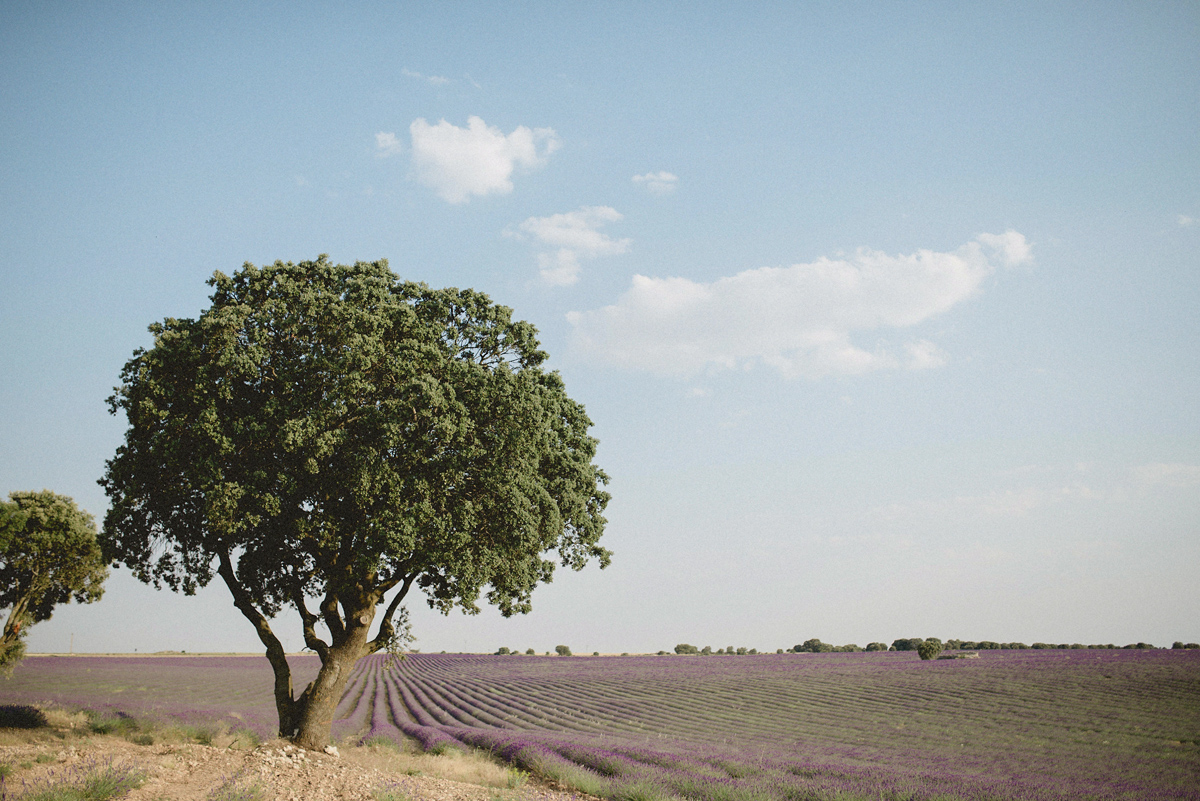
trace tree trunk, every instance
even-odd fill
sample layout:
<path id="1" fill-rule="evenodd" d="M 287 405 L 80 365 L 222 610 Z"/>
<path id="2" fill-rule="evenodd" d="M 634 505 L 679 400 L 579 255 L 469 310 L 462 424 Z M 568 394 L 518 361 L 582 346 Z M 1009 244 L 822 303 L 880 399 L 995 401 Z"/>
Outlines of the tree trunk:
<path id="1" fill-rule="evenodd" d="M 341 642 L 329 648 L 322 656 L 322 665 L 317 676 L 291 706 L 292 730 L 280 734 L 291 739 L 298 745 L 309 750 L 323 750 L 330 742 L 333 716 L 355 664 L 368 653 L 367 637 L 370 615 L 366 614 L 362 618 L 368 621 L 367 625 L 356 624 L 348 627 Z M 282 725 L 284 718 L 281 708 L 280 719 Z"/>

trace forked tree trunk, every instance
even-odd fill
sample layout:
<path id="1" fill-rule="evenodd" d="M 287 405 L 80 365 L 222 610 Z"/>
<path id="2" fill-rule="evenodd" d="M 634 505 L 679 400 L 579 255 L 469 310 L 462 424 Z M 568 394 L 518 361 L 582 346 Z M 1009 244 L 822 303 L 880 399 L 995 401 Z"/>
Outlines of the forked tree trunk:
<path id="1" fill-rule="evenodd" d="M 331 647 L 327 652 L 317 676 L 290 706 L 290 731 L 281 731 L 281 735 L 291 739 L 298 745 L 309 750 L 321 750 L 330 744 L 333 716 L 355 664 L 366 653 L 365 636 L 357 643 Z M 281 730 L 284 720 L 284 710 L 280 709 Z"/>
<path id="2" fill-rule="evenodd" d="M 274 671 L 274 693 L 279 721 L 279 735 L 311 750 L 321 750 L 330 743 L 333 716 L 355 663 L 371 651 L 367 636 L 374 616 L 374 598 L 368 599 L 357 613 L 350 616 L 333 636 L 333 645 L 317 642 L 310 627 L 315 618 L 306 621 L 306 641 L 311 633 L 321 658 L 322 664 L 317 676 L 298 697 L 294 697 L 290 669 L 282 644 L 271 629 L 269 622 L 237 579 L 228 552 L 220 553 L 218 572 L 232 593 L 235 605 L 254 626 L 261 642 L 266 646 L 266 656 Z"/>

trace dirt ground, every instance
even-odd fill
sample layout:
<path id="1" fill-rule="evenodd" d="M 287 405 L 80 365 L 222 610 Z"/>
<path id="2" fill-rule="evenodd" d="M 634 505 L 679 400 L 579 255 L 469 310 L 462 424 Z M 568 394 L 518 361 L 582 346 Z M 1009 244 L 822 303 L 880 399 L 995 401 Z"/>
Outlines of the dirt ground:
<path id="1" fill-rule="evenodd" d="M 106 766 L 139 771 L 144 782 L 123 797 L 131 801 L 172 800 L 201 801 L 325 801 L 342 800 L 405 801 L 585 801 L 588 797 L 547 785 L 493 761 L 488 755 L 451 752 L 438 756 L 410 752 L 389 745 L 339 746 L 336 754 L 307 752 L 282 739 L 256 744 L 227 735 L 214 738 L 211 745 L 187 741 L 168 732 L 141 738 L 145 745 L 115 734 L 95 734 L 57 720 L 58 725 L 32 729 L 0 729 L 0 764 L 8 775 L 0 781 L 0 798 L 17 799 L 34 791 L 73 781 Z"/>

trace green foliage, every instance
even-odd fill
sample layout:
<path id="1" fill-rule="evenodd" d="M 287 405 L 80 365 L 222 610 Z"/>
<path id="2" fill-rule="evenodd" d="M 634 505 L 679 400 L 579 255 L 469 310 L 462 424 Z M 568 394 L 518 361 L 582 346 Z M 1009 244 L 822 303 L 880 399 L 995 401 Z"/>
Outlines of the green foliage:
<path id="1" fill-rule="evenodd" d="M 923 638 L 908 638 L 904 639 L 898 639 L 893 642 L 890 650 L 903 651 L 915 651 L 924 640 Z"/>
<path id="2" fill-rule="evenodd" d="M 507 647 L 500 647 L 495 653 L 495 655 L 507 655 L 510 653 L 510 649 Z"/>
<path id="3" fill-rule="evenodd" d="M 25 654 L 23 639 L 32 624 L 50 619 L 55 607 L 73 600 L 79 603 L 90 603 L 100 599 L 108 570 L 97 541 L 96 527 L 92 516 L 79 508 L 71 498 L 45 490 L 36 492 L 11 492 L 7 503 L 0 501 L 0 607 L 10 610 L 0 638 L 0 670 L 10 670 Z"/>
<path id="4" fill-rule="evenodd" d="M 128 715 L 120 713 L 114 716 L 104 715 L 90 711 L 86 713 L 88 718 L 88 728 L 92 733 L 101 734 L 118 734 L 127 737 L 137 732 L 140 728 L 136 720 Z"/>
<path id="5" fill-rule="evenodd" d="M 711 646 L 705 646 L 699 651 L 700 655 L 712 655 L 712 650 Z"/>
<path id="6" fill-rule="evenodd" d="M 532 648 L 528 648 L 525 652 L 526 655 L 535 655 L 536 653 L 534 649 Z"/>
<path id="7" fill-rule="evenodd" d="M 0 728 L 36 729 L 47 726 L 48 722 L 44 713 L 36 707 L 25 705 L 5 705 L 0 707 Z"/>
<path id="8" fill-rule="evenodd" d="M 699 654 L 699 649 L 695 646 L 684 643 L 675 645 L 674 652 L 681 655 L 690 654 Z"/>
<path id="9" fill-rule="evenodd" d="M 571 650 L 568 646 L 564 645 L 555 645 L 555 651 L 558 656 L 572 656 Z"/>
<path id="10" fill-rule="evenodd" d="M 511 310 L 472 290 L 439 290 L 397 279 L 384 262 L 332 265 L 323 257 L 315 262 L 244 268 L 232 277 L 214 274 L 212 304 L 198 319 L 168 319 L 151 327 L 156 343 L 127 362 L 110 408 L 130 418 L 126 437 L 101 482 L 113 502 L 102 535 L 106 548 L 145 581 L 190 593 L 213 578 L 215 556 L 244 549 L 235 576 L 268 615 L 293 602 L 296 592 L 343 595 L 356 579 L 371 578 L 371 590 L 415 581 L 442 612 L 458 605 L 473 613 L 482 588 L 505 615 L 528 611 L 530 590 L 554 571 L 540 553 L 555 548 L 564 564 L 579 569 L 592 557 L 607 565 L 609 554 L 596 543 L 602 533 L 606 475 L 590 462 L 596 447 L 583 407 L 568 398 L 558 373 L 544 372 L 533 325 L 511 320 Z"/>
<path id="11" fill-rule="evenodd" d="M 867 645 L 865 649 L 866 651 L 871 652 L 888 651 L 888 646 L 881 642 L 872 642 Z"/>
<path id="12" fill-rule="evenodd" d="M 533 588 L 551 580 L 557 563 L 578 571 L 594 558 L 606 567 L 611 555 L 602 546 L 607 476 L 592 462 L 596 447 L 584 407 L 568 397 L 560 375 L 544 370 L 535 328 L 479 292 L 400 281 L 384 261 L 335 266 L 322 255 L 317 261 L 244 267 L 231 277 L 215 272 L 210 306 L 196 319 L 167 319 L 150 327 L 155 343 L 127 362 L 109 408 L 129 419 L 125 438 L 100 481 L 112 503 L 100 538 L 106 555 L 146 582 L 191 594 L 220 574 L 243 615 L 254 625 L 274 666 L 281 727 L 290 707 L 282 645 L 268 623 L 286 605 L 298 609 L 306 645 L 323 659 L 350 661 L 322 676 L 345 676 L 354 660 L 395 642 L 393 617 L 410 588 L 419 587 L 433 608 L 478 613 L 481 593 L 506 616 L 530 611 Z M 388 593 L 392 594 L 373 640 L 367 633 Z M 317 636 L 318 621 L 329 629 L 329 642 Z M 320 599 L 316 612 L 306 599 Z"/>
<path id="13" fill-rule="evenodd" d="M 506 779 L 506 786 L 510 789 L 518 789 L 524 786 L 528 781 L 530 776 L 529 772 L 520 769 L 516 767 L 510 767 L 505 771 Z"/>
<path id="14" fill-rule="evenodd" d="M 793 651 L 796 653 L 822 653 L 834 651 L 834 646 L 823 642 L 819 639 L 814 638 L 806 641 L 802 644 L 794 646 Z"/>
<path id="15" fill-rule="evenodd" d="M 917 647 L 917 651 L 921 660 L 929 660 L 936 659 L 941 653 L 943 649 L 941 641 L 936 638 L 928 638 L 920 643 Z"/>

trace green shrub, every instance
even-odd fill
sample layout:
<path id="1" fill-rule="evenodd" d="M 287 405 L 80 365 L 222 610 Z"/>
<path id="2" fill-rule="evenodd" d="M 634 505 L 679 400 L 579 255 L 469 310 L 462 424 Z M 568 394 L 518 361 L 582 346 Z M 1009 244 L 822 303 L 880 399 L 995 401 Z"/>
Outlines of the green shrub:
<path id="1" fill-rule="evenodd" d="M 137 732 L 140 728 L 136 720 L 127 714 L 119 713 L 114 717 L 93 712 L 86 712 L 88 719 L 88 727 L 91 732 L 97 734 L 116 734 L 129 736 Z"/>
<path id="2" fill-rule="evenodd" d="M 510 767 L 505 771 L 506 781 L 506 786 L 510 789 L 518 789 L 524 786 L 528 781 L 530 775 L 528 772 L 515 767 Z"/>
<path id="3" fill-rule="evenodd" d="M 47 726 L 48 722 L 43 712 L 35 707 L 24 705 L 5 705 L 0 707 L 0 728 L 36 729 Z"/>
<path id="4" fill-rule="evenodd" d="M 500 647 L 495 653 L 495 655 L 507 655 L 510 653 L 510 649 L 507 647 Z"/>
<path id="5" fill-rule="evenodd" d="M 917 646 L 917 650 L 919 657 L 923 660 L 929 660 L 936 659 L 942 652 L 942 642 L 936 638 L 930 638 L 923 641 Z"/>
<path id="6" fill-rule="evenodd" d="M 572 656 L 571 650 L 568 646 L 564 645 L 558 645 L 554 647 L 557 655 L 562 656 Z"/>
<path id="7" fill-rule="evenodd" d="M 676 654 L 699 654 L 699 649 L 695 646 L 684 643 L 675 646 L 674 650 Z"/>

